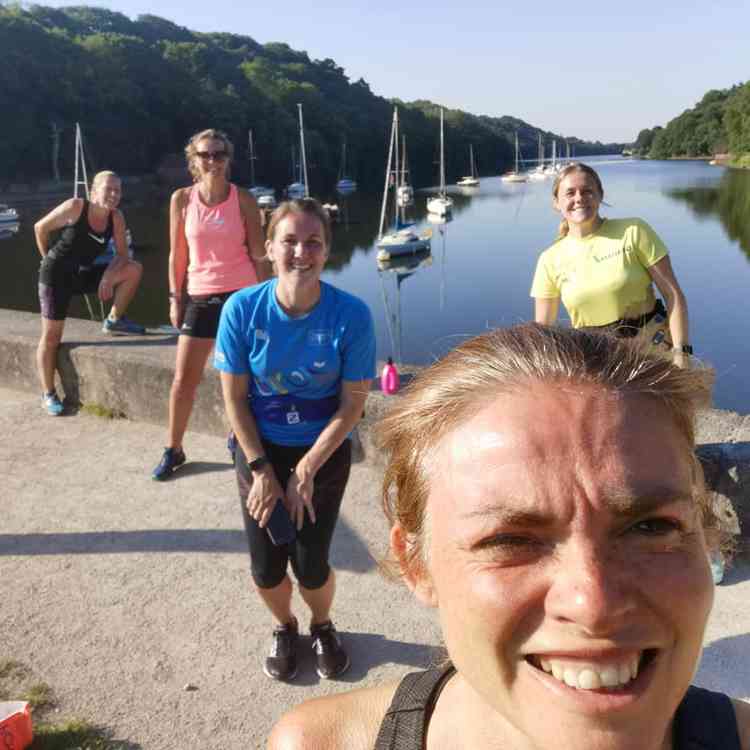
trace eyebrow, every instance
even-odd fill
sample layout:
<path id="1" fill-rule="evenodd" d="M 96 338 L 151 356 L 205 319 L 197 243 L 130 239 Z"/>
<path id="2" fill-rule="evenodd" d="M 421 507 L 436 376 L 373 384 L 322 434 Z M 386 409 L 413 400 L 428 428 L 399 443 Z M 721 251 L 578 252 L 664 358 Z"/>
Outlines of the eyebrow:
<path id="1" fill-rule="evenodd" d="M 675 503 L 691 505 L 695 502 L 692 497 L 681 492 L 677 492 L 672 488 L 656 488 L 647 494 L 635 495 L 625 492 L 616 492 L 609 495 L 606 501 L 610 511 L 616 518 L 624 520 L 630 519 L 648 514 Z M 482 518 L 495 520 L 509 526 L 525 527 L 529 526 L 544 527 L 552 526 L 556 521 L 555 517 L 548 513 L 496 503 L 488 503 L 478 508 L 463 514 L 459 517 L 463 520 Z"/>

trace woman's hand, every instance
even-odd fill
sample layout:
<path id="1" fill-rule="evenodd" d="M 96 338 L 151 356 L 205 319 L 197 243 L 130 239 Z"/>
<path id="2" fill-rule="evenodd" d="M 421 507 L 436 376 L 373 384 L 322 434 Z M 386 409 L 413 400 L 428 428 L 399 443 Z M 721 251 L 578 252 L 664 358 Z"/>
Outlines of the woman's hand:
<path id="1" fill-rule="evenodd" d="M 287 482 L 286 505 L 290 515 L 298 531 L 302 528 L 304 521 L 305 507 L 312 523 L 316 523 L 316 518 L 312 500 L 314 489 L 314 475 L 305 469 L 302 461 L 297 466 Z"/>
<path id="2" fill-rule="evenodd" d="M 98 296 L 101 301 L 105 302 L 110 299 L 113 295 L 113 286 L 106 272 L 102 277 L 98 289 Z"/>
<path id="3" fill-rule="evenodd" d="M 170 321 L 173 327 L 178 329 L 181 327 L 184 314 L 184 305 L 181 299 L 171 298 L 170 301 L 170 311 L 169 313 Z"/>
<path id="4" fill-rule="evenodd" d="M 265 528 L 277 500 L 284 500 L 284 493 L 278 481 L 272 466 L 268 464 L 260 470 L 252 473 L 252 481 L 246 502 L 246 506 L 250 516 L 256 520 L 261 528 Z"/>

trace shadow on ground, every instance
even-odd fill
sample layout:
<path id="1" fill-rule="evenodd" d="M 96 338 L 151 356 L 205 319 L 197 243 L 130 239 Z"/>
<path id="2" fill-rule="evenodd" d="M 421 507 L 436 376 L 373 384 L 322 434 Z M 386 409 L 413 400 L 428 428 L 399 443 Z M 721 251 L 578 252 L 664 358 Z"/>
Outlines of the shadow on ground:
<path id="1" fill-rule="evenodd" d="M 392 640 L 378 634 L 347 632 L 341 632 L 341 641 L 351 657 L 351 665 L 348 671 L 335 681 L 342 683 L 353 684 L 362 681 L 372 669 L 385 665 L 399 664 L 405 667 L 404 674 L 437 665 L 446 658 L 446 650 L 433 646 Z M 298 648 L 298 673 L 292 684 L 302 686 L 318 685 L 321 681 L 315 670 L 315 660 L 310 636 L 301 636 Z"/>
<path id="2" fill-rule="evenodd" d="M 237 553 L 248 554 L 247 540 L 244 531 L 228 529 L 152 529 L 127 531 L 66 532 L 0 534 L 0 556 L 25 556 L 84 554 L 158 553 Z M 363 573 L 375 568 L 376 563 L 362 539 L 343 519 L 339 519 L 331 560 L 335 569 Z"/>

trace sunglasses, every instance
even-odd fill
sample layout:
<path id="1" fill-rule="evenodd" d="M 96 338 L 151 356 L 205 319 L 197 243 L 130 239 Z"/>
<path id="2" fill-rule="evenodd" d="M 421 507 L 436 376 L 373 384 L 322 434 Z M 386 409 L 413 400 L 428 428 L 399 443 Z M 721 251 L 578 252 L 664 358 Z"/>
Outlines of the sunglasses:
<path id="1" fill-rule="evenodd" d="M 202 160 L 207 161 L 212 159 L 216 161 L 224 161 L 227 157 L 227 152 L 224 150 L 219 150 L 217 151 L 197 151 L 196 156 Z"/>

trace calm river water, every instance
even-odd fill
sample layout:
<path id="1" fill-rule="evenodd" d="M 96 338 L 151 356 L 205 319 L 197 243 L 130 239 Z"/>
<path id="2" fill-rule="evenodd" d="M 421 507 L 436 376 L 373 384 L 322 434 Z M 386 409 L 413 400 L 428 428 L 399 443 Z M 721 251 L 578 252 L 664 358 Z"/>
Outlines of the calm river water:
<path id="1" fill-rule="evenodd" d="M 551 181 L 507 185 L 498 178 L 483 178 L 480 187 L 469 192 L 453 187 L 454 211 L 452 223 L 433 227 L 432 253 L 415 268 L 378 269 L 374 244 L 380 212 L 380 196 L 356 194 L 339 201 L 343 216 L 335 231 L 334 246 L 325 279 L 365 299 L 371 308 L 376 322 L 379 358 L 392 355 L 399 361 L 423 365 L 433 360 L 464 338 L 492 327 L 512 324 L 532 317 L 532 302 L 528 293 L 538 253 L 554 239 L 558 221 L 550 203 Z M 653 162 L 600 157 L 589 160 L 600 171 L 606 194 L 602 215 L 613 217 L 639 216 L 649 222 L 665 241 L 689 304 L 692 342 L 697 355 L 717 369 L 716 406 L 746 413 L 750 410 L 750 341 L 746 329 L 750 316 L 750 172 L 711 167 L 703 161 Z M 152 326 L 167 323 L 167 196 L 139 191 L 136 186 L 126 186 L 123 208 L 145 270 L 144 282 L 129 312 L 134 319 Z M 6 272 L 0 280 L 0 305 L 10 308 L 37 311 L 36 280 L 38 256 L 33 243 L 32 223 L 48 206 L 23 209 L 20 233 L 0 241 Z M 427 225 L 424 207 L 426 193 L 417 193 L 417 216 Z M 89 317 L 83 303 L 71 310 L 74 316 Z"/>

